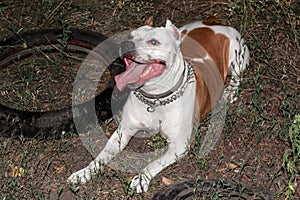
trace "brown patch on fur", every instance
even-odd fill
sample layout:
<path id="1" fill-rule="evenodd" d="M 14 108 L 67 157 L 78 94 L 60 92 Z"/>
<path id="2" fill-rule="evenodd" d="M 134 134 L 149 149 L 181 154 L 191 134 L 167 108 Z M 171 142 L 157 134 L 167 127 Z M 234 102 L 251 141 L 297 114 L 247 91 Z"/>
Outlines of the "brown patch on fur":
<path id="1" fill-rule="evenodd" d="M 196 103 L 194 111 L 194 117 L 197 117 L 199 121 L 202 121 L 206 116 L 211 109 L 212 107 L 210 95 L 209 91 L 204 79 L 201 77 L 203 77 L 200 72 L 201 71 L 197 70 L 197 67 L 193 67 L 195 75 L 196 81 L 197 81 L 196 86 Z"/>
<path id="2" fill-rule="evenodd" d="M 186 35 L 187 31 L 186 29 L 182 30 L 181 33 L 182 35 Z"/>
<path id="3" fill-rule="evenodd" d="M 211 29 L 207 28 L 198 28 L 193 30 L 188 33 L 186 31 L 181 33 L 185 36 L 186 32 L 189 37 L 185 38 L 182 43 L 181 50 L 185 59 L 191 64 L 194 70 L 196 81 L 196 100 L 195 111 L 194 116 L 199 118 L 200 121 L 207 115 L 211 108 L 215 106 L 217 101 L 222 93 L 224 86 L 224 82 L 226 78 L 228 70 L 229 43 L 229 39 L 225 35 L 221 34 L 215 34 Z M 204 59 L 208 53 L 212 59 Z M 203 59 L 202 61 L 192 60 L 196 58 Z"/>
<path id="4" fill-rule="evenodd" d="M 189 32 L 188 35 L 190 37 L 202 45 L 209 54 L 216 64 L 222 76 L 224 81 L 225 81 L 228 72 L 229 54 L 229 46 L 230 42 L 228 38 L 223 34 L 215 34 L 215 33 L 212 29 L 204 27 L 205 28 L 197 28 Z"/>

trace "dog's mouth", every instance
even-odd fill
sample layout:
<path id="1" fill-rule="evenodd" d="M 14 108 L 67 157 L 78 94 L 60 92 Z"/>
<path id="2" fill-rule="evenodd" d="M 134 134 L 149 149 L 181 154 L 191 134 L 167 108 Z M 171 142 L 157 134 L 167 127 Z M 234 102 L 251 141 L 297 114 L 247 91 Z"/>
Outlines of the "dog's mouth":
<path id="1" fill-rule="evenodd" d="M 140 85 L 144 84 L 147 80 L 154 78 L 162 74 L 165 69 L 166 65 L 166 62 L 161 60 L 152 60 L 144 62 L 145 61 L 141 62 L 128 57 L 124 57 L 124 61 L 126 65 L 126 71 L 120 74 L 115 76 L 116 85 L 119 90 L 121 91 L 128 85 L 133 84 Z"/>

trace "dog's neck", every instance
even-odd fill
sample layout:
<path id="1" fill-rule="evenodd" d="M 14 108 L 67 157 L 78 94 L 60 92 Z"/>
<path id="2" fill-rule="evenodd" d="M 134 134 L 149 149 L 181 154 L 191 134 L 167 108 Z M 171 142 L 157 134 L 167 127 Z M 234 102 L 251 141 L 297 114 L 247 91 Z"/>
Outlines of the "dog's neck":
<path id="1" fill-rule="evenodd" d="M 152 79 L 145 83 L 145 85 L 139 89 L 146 93 L 152 95 L 160 95 L 166 93 L 171 90 L 175 88 L 178 84 L 180 82 L 182 82 L 182 77 L 184 70 L 184 62 L 185 62 L 180 51 L 177 54 L 176 58 L 172 64 L 172 66 L 167 66 L 165 72 L 158 77 Z"/>

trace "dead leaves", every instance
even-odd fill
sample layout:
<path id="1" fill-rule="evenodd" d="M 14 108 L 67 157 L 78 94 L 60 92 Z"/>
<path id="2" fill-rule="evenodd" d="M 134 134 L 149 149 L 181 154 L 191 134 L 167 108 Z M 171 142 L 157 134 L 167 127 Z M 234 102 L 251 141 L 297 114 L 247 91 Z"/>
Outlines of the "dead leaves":
<path id="1" fill-rule="evenodd" d="M 60 174 L 65 171 L 65 166 L 64 165 L 59 167 L 54 167 L 56 173 L 59 174 Z"/>
<path id="2" fill-rule="evenodd" d="M 162 177 L 162 183 L 166 186 L 168 186 L 174 183 L 173 182 L 171 179 L 164 177 Z"/>
<path id="3" fill-rule="evenodd" d="M 231 170 L 235 173 L 239 173 L 240 171 L 240 164 L 238 164 L 231 162 L 225 162 L 225 167 L 223 168 L 218 169 L 215 171 L 225 173 L 226 171 Z"/>
<path id="4" fill-rule="evenodd" d="M 25 172 L 24 168 L 22 167 L 17 166 L 9 165 L 9 168 L 6 173 L 7 178 L 8 176 L 11 177 L 18 178 L 16 177 L 21 177 Z"/>
<path id="5" fill-rule="evenodd" d="M 221 24 L 220 20 L 217 16 L 217 14 L 209 16 L 206 20 L 202 21 L 205 23 L 203 24 L 212 25 L 220 25 Z"/>

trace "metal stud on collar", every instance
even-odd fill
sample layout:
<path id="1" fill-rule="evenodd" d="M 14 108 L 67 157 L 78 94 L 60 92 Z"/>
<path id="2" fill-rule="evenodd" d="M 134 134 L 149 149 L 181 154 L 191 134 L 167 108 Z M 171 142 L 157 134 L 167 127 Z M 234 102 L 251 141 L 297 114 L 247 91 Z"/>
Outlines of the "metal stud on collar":
<path id="1" fill-rule="evenodd" d="M 147 107 L 147 111 L 151 113 L 155 111 L 155 108 L 153 107 Z"/>

